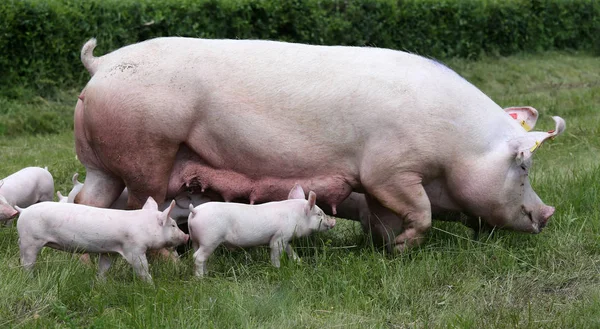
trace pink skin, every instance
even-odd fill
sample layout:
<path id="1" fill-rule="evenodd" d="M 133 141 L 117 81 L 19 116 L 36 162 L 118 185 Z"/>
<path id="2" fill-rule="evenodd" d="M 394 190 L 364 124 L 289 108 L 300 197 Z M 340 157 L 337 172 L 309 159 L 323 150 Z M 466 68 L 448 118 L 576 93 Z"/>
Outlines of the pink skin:
<path id="1" fill-rule="evenodd" d="M 150 197 L 141 210 L 131 211 L 98 208 L 68 203 L 52 202 L 44 202 L 33 205 L 25 209 L 17 208 L 21 212 L 17 227 L 22 266 L 27 270 L 32 270 L 40 250 L 45 247 L 72 252 L 88 252 L 100 254 L 98 275 L 101 279 L 110 266 L 114 254 L 120 254 L 132 265 L 135 271 L 144 281 L 152 282 L 145 254 L 147 250 L 175 246 L 186 243 L 190 237 L 180 230 L 173 219 L 169 215 L 175 204 L 174 200 L 166 210 L 160 212 L 157 203 Z"/>
<path id="2" fill-rule="evenodd" d="M 54 186 L 53 177 L 46 168 L 34 167 L 26 167 L 8 176 L 0 181 L 0 222 L 8 221 L 19 213 L 13 206 L 27 207 L 35 203 L 43 201 L 49 201 L 53 200 L 54 190 Z"/>
<path id="3" fill-rule="evenodd" d="M 80 96 L 75 109 L 75 138 L 78 157 L 88 170 L 85 185 L 74 202 L 107 207 L 117 198 L 126 185 L 129 191 L 128 208 L 139 208 L 148 195 L 162 202 L 186 188 L 229 201 L 256 203 L 285 199 L 288 187 L 296 181 L 306 189 L 314 190 L 335 215 L 337 206 L 354 191 L 364 192 L 372 198 L 371 203 L 390 213 L 379 232 L 393 232 L 395 239 L 384 233 L 385 242 L 399 250 L 418 244 L 430 226 L 433 211 L 461 212 L 473 217 L 480 217 L 492 225 L 536 233 L 545 225 L 552 212 L 533 191 L 526 175 L 535 145 L 564 131 L 564 120 L 556 117 L 557 133 L 529 132 L 483 93 L 447 68 L 427 59 L 402 52 L 371 48 L 311 46 L 261 41 L 233 41 L 180 38 L 159 38 L 123 48 L 101 57 L 92 57 L 95 41 L 89 41 L 82 50 L 82 61 L 93 76 Z M 537 119 L 537 112 L 526 106 L 507 110 L 530 125 Z"/>
<path id="4" fill-rule="evenodd" d="M 280 255 L 284 249 L 292 260 L 300 260 L 289 243 L 292 238 L 306 236 L 317 231 L 327 231 L 335 226 L 335 219 L 328 216 L 316 205 L 316 194 L 311 190 L 307 201 L 303 189 L 296 183 L 288 195 L 288 200 L 257 205 L 250 205 L 235 203 L 212 202 L 206 203 L 195 208 L 191 204 L 188 226 L 194 250 L 195 270 L 196 275 L 202 277 L 206 272 L 206 260 L 221 243 L 229 246 L 248 247 L 268 244 L 271 249 L 271 262 L 276 267 L 280 267 Z"/>

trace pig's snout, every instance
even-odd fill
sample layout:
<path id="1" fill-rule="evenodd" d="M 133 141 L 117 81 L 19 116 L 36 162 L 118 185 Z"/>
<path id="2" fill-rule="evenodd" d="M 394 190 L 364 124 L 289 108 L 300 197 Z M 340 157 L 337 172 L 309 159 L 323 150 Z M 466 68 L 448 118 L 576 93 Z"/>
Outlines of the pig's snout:
<path id="1" fill-rule="evenodd" d="M 555 212 L 555 208 L 550 206 L 542 206 L 541 210 L 539 226 L 540 230 L 546 226 L 550 218 L 554 213 Z"/>
<path id="2" fill-rule="evenodd" d="M 187 243 L 189 240 L 189 235 L 188 234 L 184 234 L 184 243 Z"/>

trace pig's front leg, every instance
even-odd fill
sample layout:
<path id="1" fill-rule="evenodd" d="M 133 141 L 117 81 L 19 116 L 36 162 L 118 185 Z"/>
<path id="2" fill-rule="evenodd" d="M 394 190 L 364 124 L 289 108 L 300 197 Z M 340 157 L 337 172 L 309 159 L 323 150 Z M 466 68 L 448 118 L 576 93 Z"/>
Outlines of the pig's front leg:
<path id="1" fill-rule="evenodd" d="M 98 260 L 98 271 L 97 275 L 100 280 L 105 280 L 105 274 L 108 270 L 112 264 L 113 256 L 109 254 L 100 254 Z"/>
<path id="2" fill-rule="evenodd" d="M 388 249 L 401 252 L 410 247 L 419 245 L 424 239 L 424 234 L 431 226 L 432 219 L 431 214 L 431 205 L 428 197 L 422 184 L 422 178 L 416 174 L 412 173 L 399 173 L 388 177 L 383 181 L 376 175 L 373 176 L 374 180 L 365 179 L 365 185 L 369 194 L 374 197 L 377 201 L 395 213 L 394 220 L 390 221 L 387 226 L 396 234 L 395 230 L 400 224 L 403 230 L 394 240 L 392 244 L 388 244 Z"/>
<path id="3" fill-rule="evenodd" d="M 283 240 L 279 238 L 276 238 L 271 241 L 270 245 L 271 251 L 270 253 L 271 257 L 271 261 L 273 265 L 274 266 L 278 268 L 280 267 L 280 260 L 281 254 L 286 246 L 286 244 Z"/>
<path id="4" fill-rule="evenodd" d="M 292 247 L 290 243 L 287 243 L 285 247 L 286 252 L 288 255 L 288 257 L 292 258 L 294 261 L 299 262 L 301 261 L 300 257 L 296 254 Z"/>
<path id="5" fill-rule="evenodd" d="M 123 256 L 132 266 L 137 275 L 143 280 L 149 283 L 152 283 L 152 278 L 149 272 L 148 266 L 148 262 L 146 256 L 145 251 L 128 251 Z"/>

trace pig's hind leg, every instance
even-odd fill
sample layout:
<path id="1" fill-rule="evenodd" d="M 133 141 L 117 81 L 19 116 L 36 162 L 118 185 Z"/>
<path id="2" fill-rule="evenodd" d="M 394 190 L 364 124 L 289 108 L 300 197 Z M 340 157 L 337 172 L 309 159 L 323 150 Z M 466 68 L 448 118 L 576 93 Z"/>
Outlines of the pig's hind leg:
<path id="1" fill-rule="evenodd" d="M 21 263 L 24 269 L 28 271 L 32 270 L 36 261 L 38 255 L 40 251 L 43 247 L 43 244 L 32 242 L 28 242 L 23 239 L 19 239 L 20 249 L 20 255 Z"/>
<path id="2" fill-rule="evenodd" d="M 196 277 L 202 277 L 207 274 L 206 263 L 208 258 L 214 251 L 219 244 L 205 245 L 200 244 L 196 251 L 194 252 L 195 274 Z"/>

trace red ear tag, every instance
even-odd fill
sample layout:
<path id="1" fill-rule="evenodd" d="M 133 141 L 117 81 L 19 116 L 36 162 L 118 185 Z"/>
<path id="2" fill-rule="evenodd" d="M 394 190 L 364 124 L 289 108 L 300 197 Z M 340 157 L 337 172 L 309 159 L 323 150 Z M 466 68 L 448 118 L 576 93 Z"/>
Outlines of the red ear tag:
<path id="1" fill-rule="evenodd" d="M 509 115 L 514 119 L 516 120 L 517 118 L 517 113 L 510 113 Z"/>
<path id="2" fill-rule="evenodd" d="M 555 130 L 552 130 L 548 131 L 549 134 L 551 134 L 555 132 Z"/>

